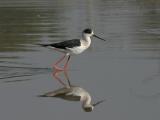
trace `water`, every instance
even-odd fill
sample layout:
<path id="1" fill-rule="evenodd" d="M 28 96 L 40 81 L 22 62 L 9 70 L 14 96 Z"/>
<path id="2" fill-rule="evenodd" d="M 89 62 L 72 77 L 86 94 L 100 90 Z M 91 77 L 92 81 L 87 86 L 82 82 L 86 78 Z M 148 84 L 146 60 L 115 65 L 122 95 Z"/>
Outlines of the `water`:
<path id="1" fill-rule="evenodd" d="M 160 112 L 160 80 L 159 82 L 160 74 L 160 1 L 143 0 L 139 1 L 129 0 L 94 0 L 96 1 L 86 0 L 77 1 L 71 0 L 65 1 L 53 0 L 35 0 L 21 1 L 15 0 L 11 1 L 7 0 L 4 1 L 0 0 L 0 49 L 0 93 L 1 97 L 0 106 L 0 115 L 2 119 L 9 119 L 24 120 L 33 119 L 38 120 L 49 119 L 97 119 L 102 118 L 112 120 L 120 119 L 129 120 L 152 120 L 160 119 L 159 110 Z M 93 112 L 89 113 L 85 113 L 81 108 L 81 104 L 77 102 L 70 102 L 58 99 L 51 98 L 43 99 L 36 97 L 39 95 L 56 89 L 63 86 L 52 76 L 52 71 L 51 67 L 54 61 L 62 55 L 57 52 L 36 46 L 37 43 L 42 43 L 55 42 L 75 38 L 79 38 L 83 29 L 88 27 L 93 27 L 96 34 L 108 40 L 106 43 L 95 39 L 92 42 L 91 48 L 82 54 L 71 58 L 69 76 L 71 83 L 85 88 L 92 96 L 95 102 L 99 100 L 106 99 L 106 101 L 95 108 Z M 63 78 L 64 75 L 59 76 Z"/>

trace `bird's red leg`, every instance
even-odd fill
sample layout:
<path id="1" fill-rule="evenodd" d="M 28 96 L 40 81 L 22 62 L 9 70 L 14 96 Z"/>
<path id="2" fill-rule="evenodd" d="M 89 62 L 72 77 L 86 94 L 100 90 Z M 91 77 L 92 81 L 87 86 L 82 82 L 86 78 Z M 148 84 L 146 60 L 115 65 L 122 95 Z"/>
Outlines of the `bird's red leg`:
<path id="1" fill-rule="evenodd" d="M 64 60 L 66 55 L 65 55 L 57 61 L 53 66 L 54 69 L 61 71 L 65 70 L 57 66 L 60 62 Z"/>
<path id="2" fill-rule="evenodd" d="M 61 80 L 62 79 L 58 77 L 60 72 L 62 71 L 58 71 L 54 70 L 56 71 L 52 74 L 55 79 L 59 81 L 57 82 L 61 82 L 59 83 L 63 85 L 64 86 L 68 86 Z"/>
<path id="3" fill-rule="evenodd" d="M 66 71 L 68 67 L 68 64 L 70 59 L 70 55 L 69 54 L 67 61 L 64 66 L 64 70 Z"/>

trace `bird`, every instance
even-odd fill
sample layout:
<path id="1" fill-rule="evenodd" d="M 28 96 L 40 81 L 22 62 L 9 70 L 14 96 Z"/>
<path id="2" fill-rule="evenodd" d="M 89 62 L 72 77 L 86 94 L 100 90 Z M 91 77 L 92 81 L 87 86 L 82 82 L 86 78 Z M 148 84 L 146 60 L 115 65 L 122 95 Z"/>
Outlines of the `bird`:
<path id="1" fill-rule="evenodd" d="M 82 31 L 82 35 L 80 39 L 73 39 L 60 42 L 53 43 L 49 44 L 37 44 L 43 47 L 53 48 L 53 49 L 63 53 L 65 54 L 57 61 L 55 63 L 53 66 L 56 70 L 58 70 L 62 71 L 67 70 L 69 61 L 71 56 L 71 55 L 75 55 L 80 54 L 90 47 L 91 43 L 91 38 L 92 36 L 104 41 L 106 41 L 105 39 L 98 37 L 100 36 L 95 35 L 92 29 L 88 28 L 87 28 Z M 67 59 L 65 63 L 63 68 L 58 67 L 58 63 L 59 65 L 67 56 Z"/>
<path id="2" fill-rule="evenodd" d="M 74 86 L 70 85 L 72 86 L 60 88 L 56 90 L 49 92 L 46 93 L 42 95 L 39 95 L 39 97 L 55 97 L 70 101 L 81 101 L 82 103 L 82 107 L 85 112 L 89 112 L 93 111 L 94 107 L 101 103 L 105 101 L 106 100 L 101 100 L 93 104 L 92 105 L 91 99 L 92 101 L 91 95 L 84 89 L 78 86 Z"/>

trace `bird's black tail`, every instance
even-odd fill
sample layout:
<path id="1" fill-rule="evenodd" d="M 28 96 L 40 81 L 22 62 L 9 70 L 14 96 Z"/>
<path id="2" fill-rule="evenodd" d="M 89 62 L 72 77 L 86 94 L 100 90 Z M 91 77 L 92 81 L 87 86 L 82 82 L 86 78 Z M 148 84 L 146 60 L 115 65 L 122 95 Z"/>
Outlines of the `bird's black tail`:
<path id="1" fill-rule="evenodd" d="M 35 44 L 43 47 L 47 47 L 51 45 L 50 44 Z"/>
<path id="2" fill-rule="evenodd" d="M 49 96 L 43 95 L 39 95 L 36 97 L 47 97 Z"/>

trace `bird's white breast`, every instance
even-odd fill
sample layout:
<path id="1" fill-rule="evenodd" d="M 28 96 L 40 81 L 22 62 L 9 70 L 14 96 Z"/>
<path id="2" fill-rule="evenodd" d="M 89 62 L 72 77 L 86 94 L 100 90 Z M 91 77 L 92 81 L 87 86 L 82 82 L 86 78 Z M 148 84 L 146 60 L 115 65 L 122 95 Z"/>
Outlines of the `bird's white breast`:
<path id="1" fill-rule="evenodd" d="M 70 52 L 72 54 L 79 54 L 83 52 L 87 49 L 88 49 L 91 43 L 91 40 L 86 41 L 84 40 L 79 41 L 82 43 L 80 44 L 82 45 L 71 48 L 67 48 Z"/>

